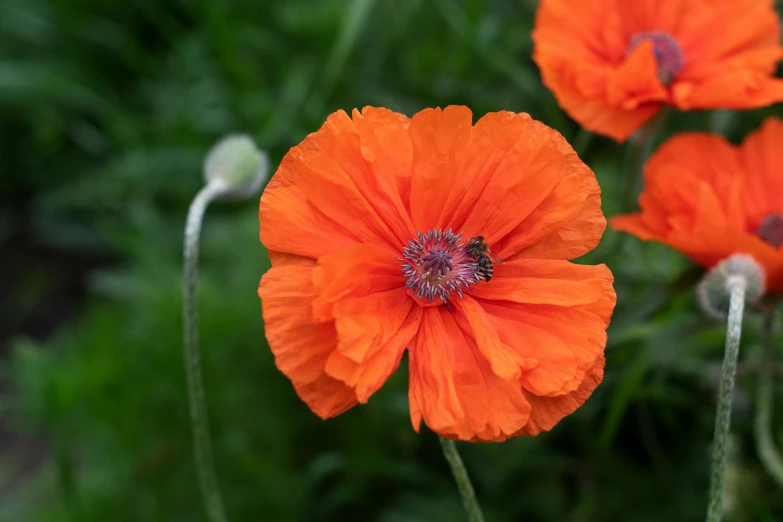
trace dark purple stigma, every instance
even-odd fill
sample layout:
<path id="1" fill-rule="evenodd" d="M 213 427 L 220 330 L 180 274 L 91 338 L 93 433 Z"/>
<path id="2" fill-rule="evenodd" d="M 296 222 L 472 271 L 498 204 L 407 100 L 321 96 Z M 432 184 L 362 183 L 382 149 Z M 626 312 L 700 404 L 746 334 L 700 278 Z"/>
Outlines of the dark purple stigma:
<path id="1" fill-rule="evenodd" d="M 429 251 L 422 257 L 422 265 L 424 269 L 429 271 L 434 276 L 446 276 L 450 270 L 453 270 L 452 255 L 447 252 L 443 249 L 436 248 Z"/>
<path id="2" fill-rule="evenodd" d="M 756 235 L 764 241 L 775 248 L 780 248 L 783 244 L 783 212 L 771 214 L 763 220 L 756 230 Z"/>
<path id="3" fill-rule="evenodd" d="M 653 49 L 658 68 L 658 76 L 660 80 L 664 85 L 668 86 L 682 69 L 684 64 L 684 56 L 681 48 L 679 44 L 669 33 L 662 31 L 649 31 L 637 33 L 633 36 L 627 49 L 625 55 L 627 56 L 640 44 L 644 41 L 648 40 L 653 43 Z"/>

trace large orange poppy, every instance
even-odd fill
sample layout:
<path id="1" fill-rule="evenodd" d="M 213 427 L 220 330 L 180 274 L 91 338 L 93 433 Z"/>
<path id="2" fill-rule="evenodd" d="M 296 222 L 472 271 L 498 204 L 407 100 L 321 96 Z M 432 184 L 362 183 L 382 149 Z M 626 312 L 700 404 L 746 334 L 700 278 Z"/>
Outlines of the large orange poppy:
<path id="1" fill-rule="evenodd" d="M 553 91 L 562 108 L 585 128 L 623 141 L 658 112 L 664 104 L 683 110 L 719 108 L 746 109 L 764 106 L 783 100 L 783 81 L 773 78 L 776 64 L 783 56 L 783 48 L 780 44 L 780 23 L 771 0 L 542 0 L 537 15 L 533 37 L 535 44 L 534 58 L 540 68 L 544 83 Z"/>
<path id="2" fill-rule="evenodd" d="M 322 418 L 335 416 L 371 397 L 399 365 L 404 351 L 408 349 L 410 415 L 416 431 L 422 420 L 435 432 L 454 439 L 496 441 L 549 429 L 583 403 L 602 379 L 607 326 L 615 303 L 611 272 L 604 266 L 581 266 L 568 261 L 596 247 L 605 227 L 597 181 L 560 134 L 524 114 L 490 113 L 472 125 L 472 114 L 465 106 L 423 110 L 411 119 L 385 109 L 333 113 L 320 130 L 289 151 L 259 202 L 260 234 L 274 264 L 259 284 L 267 337 L 279 369 L 290 378 L 299 396 Z M 482 235 L 491 250 L 506 262 L 494 264 L 494 275 L 489 279 L 477 253 L 467 251 L 468 241 Z"/>
<path id="3" fill-rule="evenodd" d="M 712 267 L 733 253 L 751 254 L 765 269 L 768 289 L 783 293 L 783 176 L 780 169 L 783 164 L 783 121 L 772 118 L 766 121 L 761 129 L 749 135 L 740 147 L 735 147 L 719 136 L 702 133 L 679 134 L 667 142 L 652 156 L 645 168 L 645 188 L 639 200 L 642 212 L 613 218 L 611 223 L 614 228 L 631 233 L 645 240 L 656 240 L 672 246 L 705 267 Z"/>

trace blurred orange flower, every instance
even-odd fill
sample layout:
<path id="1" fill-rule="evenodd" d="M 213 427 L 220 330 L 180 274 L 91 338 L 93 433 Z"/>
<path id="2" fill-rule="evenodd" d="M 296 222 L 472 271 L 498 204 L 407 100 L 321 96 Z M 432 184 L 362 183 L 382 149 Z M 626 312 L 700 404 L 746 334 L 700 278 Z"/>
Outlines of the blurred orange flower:
<path id="1" fill-rule="evenodd" d="M 422 419 L 431 429 L 448 438 L 491 441 L 548 430 L 583 403 L 602 379 L 607 326 L 615 303 L 611 272 L 604 266 L 575 265 L 568 261 L 596 247 L 605 227 L 596 178 L 559 134 L 525 114 L 489 113 L 472 126 L 472 114 L 465 106 L 423 110 L 411 119 L 385 109 L 333 113 L 320 130 L 289 151 L 261 197 L 259 214 L 261 240 L 270 252 L 273 266 L 264 276 L 259 287 L 267 337 L 279 369 L 290 378 L 299 396 L 322 418 L 333 417 L 370 398 L 395 370 L 408 348 L 410 415 L 417 432 Z M 481 235 L 493 253 L 506 261 L 494 264 L 494 277 L 466 245 Z"/>
<path id="2" fill-rule="evenodd" d="M 764 106 L 783 100 L 783 81 L 773 77 L 777 62 L 783 57 L 783 48 L 780 44 L 780 23 L 771 0 L 542 0 L 538 10 L 533 38 L 535 43 L 534 58 L 540 68 L 544 83 L 553 91 L 562 108 L 586 129 L 623 141 L 657 113 L 663 105 L 672 105 L 681 110 L 718 108 L 745 109 Z"/>
<path id="3" fill-rule="evenodd" d="M 772 118 L 766 121 L 761 129 L 749 135 L 741 146 L 735 147 L 716 135 L 697 133 L 679 135 L 666 142 L 651 158 L 645 168 L 645 188 L 639 200 L 642 212 L 613 218 L 611 223 L 614 228 L 631 233 L 645 240 L 657 240 L 672 246 L 705 267 L 712 267 L 733 253 L 751 254 L 764 268 L 767 276 L 767 289 L 783 293 L 783 176 L 780 171 L 783 160 L 783 121 Z"/>

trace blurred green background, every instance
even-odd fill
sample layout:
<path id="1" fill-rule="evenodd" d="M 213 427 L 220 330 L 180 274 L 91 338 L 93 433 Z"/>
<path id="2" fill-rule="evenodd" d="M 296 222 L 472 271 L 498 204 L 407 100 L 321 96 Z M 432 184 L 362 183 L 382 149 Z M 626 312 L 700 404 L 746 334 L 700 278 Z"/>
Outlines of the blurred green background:
<path id="1" fill-rule="evenodd" d="M 565 134 L 600 178 L 607 215 L 617 214 L 629 179 L 622 145 L 583 133 L 560 110 L 531 62 L 534 0 L 128 0 L 1 0 L 0 19 L 0 520 L 13 522 L 204 521 L 192 461 L 181 347 L 181 243 L 187 204 L 202 185 L 201 163 L 208 148 L 227 132 L 249 132 L 269 154 L 273 165 L 332 111 L 368 105 L 385 106 L 410 115 L 427 106 L 469 105 L 477 116 L 500 109 L 528 112 Z M 489 522 L 584 521 L 703 521 L 716 390 L 725 327 L 699 312 L 692 287 L 700 272 L 676 252 L 609 232 L 585 262 L 607 262 L 617 277 L 618 306 L 610 331 L 606 379 L 586 405 L 547 434 L 496 444 L 459 444 Z M 256 286 L 269 261 L 257 237 L 257 200 L 211 206 L 203 229 L 199 305 L 207 390 L 219 478 L 231 521 L 301 521 L 446 522 L 464 520 L 457 493 L 433 432 L 413 433 L 408 416 L 405 365 L 368 404 L 326 423 L 311 414 L 276 368 L 265 342 Z M 742 366 L 733 426 L 736 437 L 729 470 L 729 519 L 737 521 L 783 521 L 783 494 L 765 474 L 756 456 L 752 433 L 755 375 Z M 775 108 L 738 114 L 726 112 L 673 114 L 658 140 L 681 130 L 721 130 L 736 142 Z M 759 318 L 751 314 L 743 339 L 743 360 L 758 357 Z M 783 413 L 774 418 L 778 441 L 783 433 Z"/>

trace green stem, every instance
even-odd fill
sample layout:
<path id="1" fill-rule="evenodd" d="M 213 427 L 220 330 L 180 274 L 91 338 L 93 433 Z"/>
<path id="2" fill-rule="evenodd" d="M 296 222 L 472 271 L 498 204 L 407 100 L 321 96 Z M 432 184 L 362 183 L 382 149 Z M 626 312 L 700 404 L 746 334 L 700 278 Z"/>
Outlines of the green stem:
<path id="1" fill-rule="evenodd" d="M 82 520 L 85 514 L 77 486 L 75 469 L 73 459 L 69 445 L 62 434 L 57 440 L 56 451 L 57 472 L 64 502 L 70 515 L 71 520 L 76 521 Z"/>
<path id="2" fill-rule="evenodd" d="M 227 186 L 220 180 L 215 180 L 206 185 L 195 197 L 189 209 L 185 231 L 184 244 L 184 269 L 185 273 L 184 296 L 184 352 L 190 413 L 196 470 L 205 509 L 210 522 L 226 522 L 227 518 L 225 512 L 222 497 L 218 486 L 212 452 L 198 339 L 196 300 L 196 287 L 198 275 L 198 255 L 200 231 L 204 213 L 210 202 L 227 191 Z"/>
<path id="3" fill-rule="evenodd" d="M 783 460 L 776 445 L 772 431 L 772 412 L 774 407 L 772 365 L 772 351 L 774 316 L 774 310 L 770 310 L 765 317 L 763 332 L 763 351 L 760 371 L 758 379 L 758 385 L 755 424 L 755 431 L 757 451 L 760 460 L 767 471 L 782 488 L 783 486 Z"/>
<path id="4" fill-rule="evenodd" d="M 581 159 L 582 159 L 590 144 L 594 136 L 593 133 L 583 128 L 581 128 L 572 142 L 574 150 Z"/>
<path id="5" fill-rule="evenodd" d="M 738 355 L 739 351 L 747 282 L 743 276 L 730 276 L 726 284 L 730 297 L 729 312 L 727 323 L 727 334 L 724 357 L 722 365 L 714 434 L 711 481 L 707 517 L 707 522 L 720 522 L 723 514 L 723 497 L 732 401 Z"/>
<path id="6" fill-rule="evenodd" d="M 445 458 L 449 465 L 458 487 L 469 522 L 484 522 L 484 518 L 476 497 L 475 493 L 466 469 L 453 440 L 446 439 L 442 437 L 439 437 L 440 442 Z"/>

